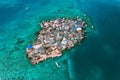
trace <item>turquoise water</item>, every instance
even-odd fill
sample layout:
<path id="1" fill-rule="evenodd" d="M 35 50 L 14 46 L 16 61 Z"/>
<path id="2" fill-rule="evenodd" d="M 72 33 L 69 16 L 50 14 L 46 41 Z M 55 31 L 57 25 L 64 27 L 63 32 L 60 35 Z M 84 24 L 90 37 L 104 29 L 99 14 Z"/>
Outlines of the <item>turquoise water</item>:
<path id="1" fill-rule="evenodd" d="M 119 28 L 120 7 L 119 5 L 120 1 L 116 1 L 110 0 L 111 1 L 100 0 L 102 1 L 94 0 L 56 0 L 22 0 L 0 0 L 0 55 L 0 79 L 3 80 L 120 80 L 119 74 L 120 74 L 119 50 L 120 38 L 119 33 L 120 35 Z M 96 28 L 94 32 L 89 33 L 88 37 L 80 44 L 82 45 L 77 45 L 73 48 L 71 50 L 65 51 L 63 56 L 59 58 L 51 59 L 37 65 L 32 66 L 27 58 L 26 59 L 25 47 L 29 44 L 34 42 L 36 38 L 37 33 L 40 29 L 40 28 L 38 23 L 43 19 L 47 20 L 52 18 L 65 16 L 66 17 L 73 17 L 77 15 L 82 15 L 80 10 L 81 10 L 86 13 L 90 16 Z M 55 64 L 55 60 L 59 63 L 61 67 L 57 68 Z M 91 24 L 91 19 L 90 22 Z"/>
<path id="2" fill-rule="evenodd" d="M 120 1 L 116 0 L 117 1 L 109 0 L 111 1 L 99 0 L 101 1 L 95 0 L 80 0 L 77 2 L 83 4 L 79 6 L 79 7 L 87 13 L 92 18 L 93 22 L 96 27 L 96 30 L 84 41 L 82 45 L 77 48 L 76 48 L 75 52 L 73 52 L 71 56 L 72 56 L 73 67 L 74 67 L 72 71 L 74 71 L 73 76 L 73 80 L 111 80 L 120 80 L 120 50 L 119 52 L 120 46 L 119 47 L 120 41 L 120 26 L 119 22 L 120 14 Z"/>

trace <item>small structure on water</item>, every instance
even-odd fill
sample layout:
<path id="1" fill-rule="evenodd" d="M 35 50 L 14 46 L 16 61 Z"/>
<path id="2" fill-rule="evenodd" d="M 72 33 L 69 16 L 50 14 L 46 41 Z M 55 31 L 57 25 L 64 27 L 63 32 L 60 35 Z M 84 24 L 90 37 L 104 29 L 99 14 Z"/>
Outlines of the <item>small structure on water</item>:
<path id="1" fill-rule="evenodd" d="M 83 28 L 87 27 L 86 23 L 79 18 L 76 18 L 76 20 L 62 19 L 58 18 L 54 20 L 46 21 L 47 22 L 43 21 L 44 22 L 40 23 L 40 25 L 42 29 L 42 31 L 41 29 L 37 38 L 37 40 L 34 44 L 30 45 L 28 45 L 27 49 L 26 47 L 27 56 L 31 61 L 32 64 L 37 64 L 42 61 L 47 60 L 45 59 L 56 57 L 60 57 L 62 55 L 62 51 L 68 49 L 72 48 L 75 44 L 80 42 L 84 37 L 85 32 L 85 28 L 83 31 Z"/>

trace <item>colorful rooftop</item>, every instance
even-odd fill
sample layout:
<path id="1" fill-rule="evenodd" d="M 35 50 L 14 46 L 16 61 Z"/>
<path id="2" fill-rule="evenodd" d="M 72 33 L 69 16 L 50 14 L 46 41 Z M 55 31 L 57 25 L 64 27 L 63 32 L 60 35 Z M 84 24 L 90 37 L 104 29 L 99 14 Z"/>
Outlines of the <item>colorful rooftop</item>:
<path id="1" fill-rule="evenodd" d="M 44 21 L 40 23 L 40 28 L 41 26 L 42 30 L 41 29 L 37 38 L 37 40 L 34 44 L 30 45 L 28 45 L 27 49 L 26 47 L 27 56 L 30 60 L 32 64 L 38 64 L 40 62 L 45 60 L 49 58 L 60 57 L 62 55 L 62 51 L 64 51 L 64 50 L 72 48 L 75 44 L 80 43 L 81 41 L 84 37 L 86 30 L 85 32 L 85 27 L 86 29 L 87 25 L 83 20 L 78 17 L 74 20 L 70 19 L 58 18 L 54 20 L 46 21 L 46 22 Z"/>

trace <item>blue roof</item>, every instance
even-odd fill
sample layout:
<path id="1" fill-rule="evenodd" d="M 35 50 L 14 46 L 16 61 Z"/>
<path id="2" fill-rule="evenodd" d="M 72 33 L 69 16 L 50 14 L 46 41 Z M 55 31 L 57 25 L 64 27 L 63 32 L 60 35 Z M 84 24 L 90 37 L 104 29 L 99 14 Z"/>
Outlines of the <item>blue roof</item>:
<path id="1" fill-rule="evenodd" d="M 77 28 L 78 28 L 78 25 L 76 23 L 74 27 Z"/>
<path id="2" fill-rule="evenodd" d="M 76 24 L 82 24 L 82 21 L 81 20 L 77 20 Z"/>
<path id="3" fill-rule="evenodd" d="M 27 47 L 27 48 L 32 49 L 33 47 L 30 43 Z"/>
<path id="4" fill-rule="evenodd" d="M 76 27 L 74 27 L 70 30 L 75 31 L 76 29 Z"/>

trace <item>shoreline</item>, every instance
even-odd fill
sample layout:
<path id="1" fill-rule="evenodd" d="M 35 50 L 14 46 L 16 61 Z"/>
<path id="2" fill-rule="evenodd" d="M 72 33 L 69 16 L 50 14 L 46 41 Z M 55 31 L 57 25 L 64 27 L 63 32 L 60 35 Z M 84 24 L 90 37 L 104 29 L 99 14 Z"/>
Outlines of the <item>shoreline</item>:
<path id="1" fill-rule="evenodd" d="M 42 28 L 39 32 L 37 39 L 35 43 L 31 45 L 28 45 L 27 49 L 26 47 L 27 56 L 30 60 L 32 64 L 38 64 L 38 63 L 43 61 L 49 58 L 59 57 L 62 56 L 62 52 L 67 49 L 71 49 L 76 44 L 81 42 L 81 40 L 86 36 L 84 36 L 86 32 L 85 30 L 87 26 L 86 22 L 84 22 L 81 18 L 77 17 L 77 18 L 73 20 L 62 18 L 63 19 L 59 18 L 58 18 L 54 20 L 46 21 L 47 22 L 43 21 L 44 22 L 40 23 L 41 28 Z"/>

